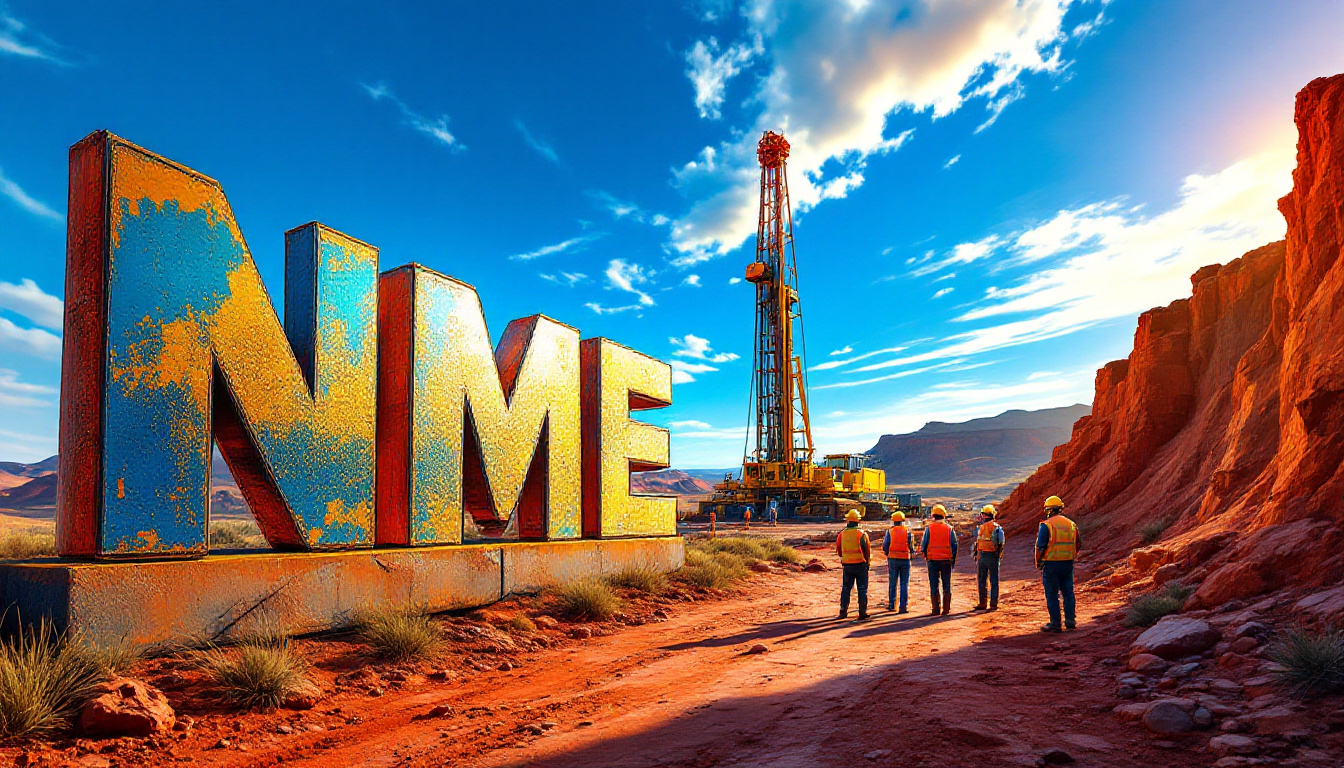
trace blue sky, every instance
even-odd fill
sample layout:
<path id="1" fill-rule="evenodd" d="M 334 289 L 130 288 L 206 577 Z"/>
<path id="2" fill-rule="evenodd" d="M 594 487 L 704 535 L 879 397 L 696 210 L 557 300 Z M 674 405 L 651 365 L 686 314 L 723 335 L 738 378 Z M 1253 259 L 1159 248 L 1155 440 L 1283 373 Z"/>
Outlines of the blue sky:
<path id="1" fill-rule="evenodd" d="M 750 256 L 756 206 L 754 144 L 762 129 L 783 130 L 795 147 L 790 165 L 814 427 L 821 451 L 864 450 L 882 433 L 910 431 L 926 422 L 1090 401 L 1095 367 L 1128 354 L 1137 313 L 1188 294 L 1190 273 L 1283 235 L 1274 200 L 1288 190 L 1293 157 L 1292 95 L 1311 78 L 1344 71 L 1344 5 L 1324 2 L 976 0 L 951 2 L 756 0 L 751 2 L 466 4 L 432 11 L 397 3 L 93 4 L 11 1 L 0 9 L 0 460 L 37 460 L 56 451 L 68 146 L 101 127 L 221 180 L 278 306 L 284 230 L 315 219 L 380 247 L 384 269 L 415 260 L 476 285 L 495 334 L 514 318 L 539 311 L 675 363 L 675 405 L 650 418 L 673 429 L 673 463 L 683 467 L 728 467 L 740 461 L 747 412 L 752 332 L 750 286 L 737 280 Z"/>

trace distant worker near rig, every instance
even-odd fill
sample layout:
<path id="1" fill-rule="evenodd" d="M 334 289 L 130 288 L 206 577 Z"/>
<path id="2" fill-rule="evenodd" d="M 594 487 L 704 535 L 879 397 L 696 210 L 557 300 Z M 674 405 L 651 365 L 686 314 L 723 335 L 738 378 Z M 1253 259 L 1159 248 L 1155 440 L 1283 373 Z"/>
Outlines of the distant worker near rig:
<path id="1" fill-rule="evenodd" d="M 1035 550 L 1036 567 L 1042 571 L 1042 580 L 1050 622 L 1042 627 L 1043 632 L 1061 632 L 1061 601 L 1063 610 L 1063 629 L 1075 630 L 1074 561 L 1082 543 L 1076 524 L 1063 515 L 1064 503 L 1059 496 L 1050 496 L 1044 503 L 1045 520 L 1039 526 Z"/>

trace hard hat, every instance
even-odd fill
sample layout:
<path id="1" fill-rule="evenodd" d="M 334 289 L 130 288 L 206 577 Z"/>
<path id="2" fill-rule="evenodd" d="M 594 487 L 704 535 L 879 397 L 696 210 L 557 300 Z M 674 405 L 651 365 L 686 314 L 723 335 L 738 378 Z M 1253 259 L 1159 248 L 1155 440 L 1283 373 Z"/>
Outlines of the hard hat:
<path id="1" fill-rule="evenodd" d="M 894 521 L 904 521 L 906 518 L 905 514 L 901 511 L 897 510 L 891 514 L 891 519 Z"/>
<path id="2" fill-rule="evenodd" d="M 1044 507 L 1047 509 L 1054 507 L 1064 508 L 1064 503 L 1060 497 L 1052 495 L 1044 501 Z"/>
<path id="3" fill-rule="evenodd" d="M 845 514 L 845 519 L 851 522 L 855 522 L 860 520 L 860 513 L 856 510 L 851 510 Z"/>
<path id="4" fill-rule="evenodd" d="M 983 507 L 981 511 L 982 514 L 991 517 L 991 518 L 996 517 L 997 513 L 995 508 L 992 504 L 988 504 Z"/>
<path id="5" fill-rule="evenodd" d="M 934 516 L 939 516 L 946 517 L 946 511 L 945 507 L 941 504 L 935 504 L 932 509 L 931 514 Z"/>

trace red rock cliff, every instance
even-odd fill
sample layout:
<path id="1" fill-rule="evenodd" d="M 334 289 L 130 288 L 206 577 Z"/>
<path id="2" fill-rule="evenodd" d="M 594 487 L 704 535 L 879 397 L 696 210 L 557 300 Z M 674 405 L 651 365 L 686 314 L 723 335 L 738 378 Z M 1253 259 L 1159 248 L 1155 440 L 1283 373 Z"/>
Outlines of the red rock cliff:
<path id="1" fill-rule="evenodd" d="M 1344 572 L 1344 267 L 1339 254 L 1344 231 L 1344 75 L 1315 80 L 1297 95 L 1296 119 L 1300 135 L 1293 190 L 1279 202 L 1287 223 L 1286 240 L 1259 248 L 1226 265 L 1203 267 L 1192 278 L 1192 296 L 1140 315 L 1132 355 L 1098 370 L 1092 415 L 1076 422 L 1071 439 L 1001 505 L 1009 529 L 1023 535 L 1034 531 L 1044 497 L 1060 494 L 1083 529 L 1088 547 L 1105 558 L 1127 557 L 1107 577 L 1113 586 L 1179 578 L 1199 586 L 1194 603 L 1209 605 L 1291 584 L 1310 586 L 1339 581 Z M 1143 547 L 1138 530 L 1155 519 L 1169 523 L 1156 545 Z"/>

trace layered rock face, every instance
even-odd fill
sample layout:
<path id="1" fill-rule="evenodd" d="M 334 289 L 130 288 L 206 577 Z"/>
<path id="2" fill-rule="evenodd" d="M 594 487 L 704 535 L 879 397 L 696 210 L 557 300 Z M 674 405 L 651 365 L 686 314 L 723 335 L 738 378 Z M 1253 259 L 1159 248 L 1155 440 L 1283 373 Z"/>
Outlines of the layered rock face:
<path id="1" fill-rule="evenodd" d="M 1088 548 L 1114 556 L 1140 546 L 1109 578 L 1113 586 L 1144 581 L 1158 571 L 1199 586 L 1193 602 L 1205 605 L 1258 594 L 1285 584 L 1312 586 L 1338 581 L 1344 574 L 1344 280 L 1340 250 L 1344 234 L 1344 75 L 1315 80 L 1297 95 L 1296 119 L 1300 135 L 1293 190 L 1278 203 L 1287 223 L 1286 240 L 1259 248 L 1227 264 L 1203 267 L 1192 278 L 1192 296 L 1140 316 L 1131 357 L 1105 365 L 1097 374 L 1093 413 L 1075 422 L 1072 437 L 1002 505 L 1006 524 L 1021 535 L 1034 530 L 1044 497 L 1060 494 L 1083 529 Z M 1140 528 L 1157 520 L 1169 524 L 1155 545 L 1141 548 Z"/>

